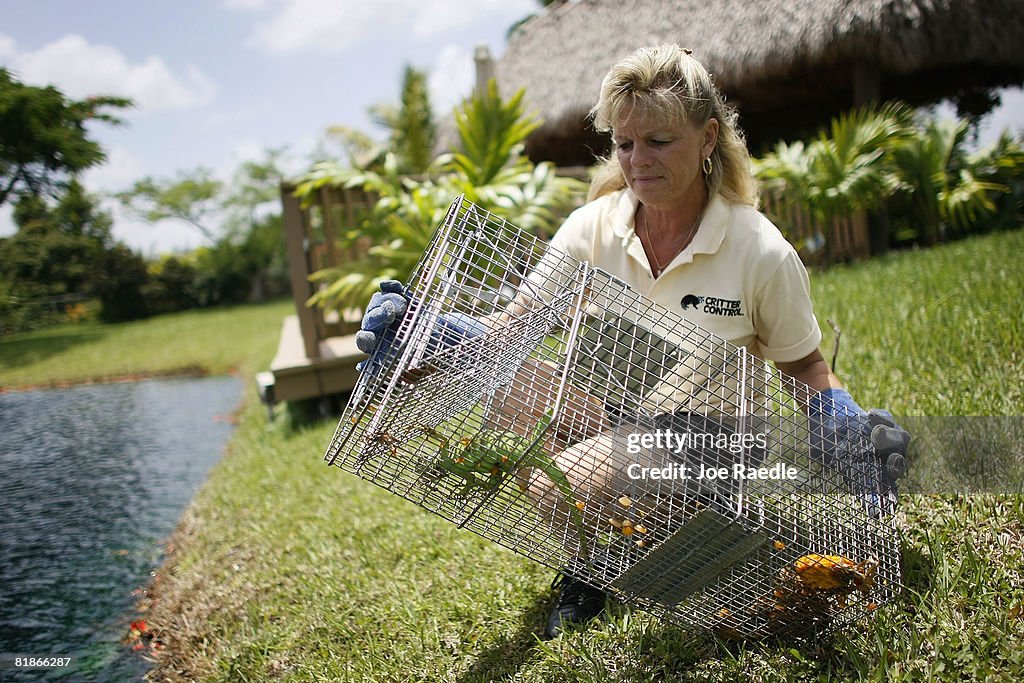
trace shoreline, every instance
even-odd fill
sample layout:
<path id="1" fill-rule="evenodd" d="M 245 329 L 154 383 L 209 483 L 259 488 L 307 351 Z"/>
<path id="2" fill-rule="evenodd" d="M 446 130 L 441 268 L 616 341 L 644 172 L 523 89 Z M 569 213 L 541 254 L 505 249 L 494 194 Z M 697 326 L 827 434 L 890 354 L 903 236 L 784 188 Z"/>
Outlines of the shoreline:
<path id="1" fill-rule="evenodd" d="M 92 377 L 54 380 L 48 382 L 24 384 L 9 386 L 0 386 L 0 394 L 56 389 L 65 389 L 80 386 L 129 383 L 153 379 L 186 378 L 190 377 L 195 378 L 211 376 L 215 374 L 207 367 L 199 365 L 188 365 L 164 370 L 147 371 L 110 375 L 101 375 Z M 238 376 L 240 372 L 238 368 L 232 367 L 222 374 L 233 376 Z"/>

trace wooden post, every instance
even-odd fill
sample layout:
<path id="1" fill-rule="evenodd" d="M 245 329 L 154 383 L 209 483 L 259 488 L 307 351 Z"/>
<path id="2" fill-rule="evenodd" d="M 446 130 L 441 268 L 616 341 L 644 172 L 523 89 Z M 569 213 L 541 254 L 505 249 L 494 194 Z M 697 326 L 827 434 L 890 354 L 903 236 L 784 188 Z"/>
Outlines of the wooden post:
<path id="1" fill-rule="evenodd" d="M 475 83 L 474 94 L 480 96 L 486 95 L 488 82 L 495 77 L 495 68 L 494 61 L 490 53 L 488 46 L 484 44 L 477 45 L 474 52 L 475 72 Z"/>
<path id="2" fill-rule="evenodd" d="M 328 265 L 333 267 L 339 264 L 336 243 L 336 233 L 333 218 L 333 206 L 331 194 L 326 186 L 320 189 L 320 197 L 322 216 L 322 222 Z"/>
<path id="3" fill-rule="evenodd" d="M 285 238 L 292 293 L 306 357 L 310 359 L 319 358 L 319 340 L 316 313 L 306 305 L 306 301 L 313 293 L 311 285 L 308 279 L 310 266 L 308 256 L 309 239 L 305 216 L 301 209 L 299 200 L 294 195 L 294 187 L 285 183 L 281 183 L 281 194 Z"/>

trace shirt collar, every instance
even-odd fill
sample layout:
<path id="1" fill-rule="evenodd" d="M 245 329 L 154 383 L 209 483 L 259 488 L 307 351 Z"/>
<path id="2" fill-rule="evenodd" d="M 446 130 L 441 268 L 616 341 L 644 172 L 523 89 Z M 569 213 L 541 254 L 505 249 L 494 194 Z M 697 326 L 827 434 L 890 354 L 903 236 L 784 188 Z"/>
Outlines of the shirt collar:
<path id="1" fill-rule="evenodd" d="M 696 234 L 690 245 L 682 252 L 709 254 L 713 254 L 717 252 L 725 238 L 729 219 L 729 205 L 716 192 L 707 206 Z M 634 221 L 639 201 L 630 188 L 623 189 L 616 210 L 613 230 L 617 236 L 626 239 L 634 237 L 635 233 Z"/>

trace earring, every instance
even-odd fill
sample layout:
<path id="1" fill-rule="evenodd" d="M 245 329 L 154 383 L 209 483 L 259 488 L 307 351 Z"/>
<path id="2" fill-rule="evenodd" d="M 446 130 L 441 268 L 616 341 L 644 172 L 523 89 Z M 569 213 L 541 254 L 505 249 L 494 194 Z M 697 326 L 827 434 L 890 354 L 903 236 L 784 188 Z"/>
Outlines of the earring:
<path id="1" fill-rule="evenodd" d="M 706 157 L 703 162 L 703 171 L 705 175 L 711 175 L 713 168 L 712 163 L 710 157 Z"/>

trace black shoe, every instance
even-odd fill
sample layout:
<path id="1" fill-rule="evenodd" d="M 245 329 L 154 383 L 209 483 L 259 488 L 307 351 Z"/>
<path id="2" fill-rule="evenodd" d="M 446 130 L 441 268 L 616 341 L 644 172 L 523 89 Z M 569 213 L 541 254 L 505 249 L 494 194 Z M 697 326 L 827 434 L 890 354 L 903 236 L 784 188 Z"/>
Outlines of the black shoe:
<path id="1" fill-rule="evenodd" d="M 580 625 L 597 617 L 605 611 L 607 596 L 603 591 L 565 574 L 560 574 L 552 584 L 552 588 L 559 588 L 560 592 L 557 604 L 550 614 L 544 635 L 548 639 L 557 637 L 570 623 Z"/>

